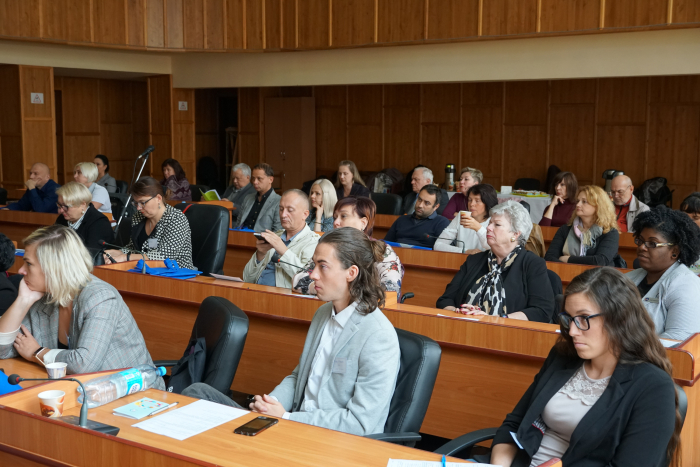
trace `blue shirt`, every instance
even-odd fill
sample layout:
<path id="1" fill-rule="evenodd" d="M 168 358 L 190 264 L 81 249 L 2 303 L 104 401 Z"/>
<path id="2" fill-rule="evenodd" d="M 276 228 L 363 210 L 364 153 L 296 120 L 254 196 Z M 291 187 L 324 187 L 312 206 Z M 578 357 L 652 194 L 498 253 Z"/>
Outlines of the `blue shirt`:
<path id="1" fill-rule="evenodd" d="M 275 268 L 277 263 L 277 259 L 281 258 L 276 251 L 273 256 L 266 266 L 265 270 L 263 272 L 259 278 L 256 284 L 271 286 L 276 287 Z M 301 231 L 294 235 L 291 239 L 287 240 L 287 234 L 285 230 L 280 239 L 284 242 L 285 246 L 289 246 L 291 242 Z"/>
<path id="2" fill-rule="evenodd" d="M 445 217 L 438 215 L 436 211 L 428 217 L 423 219 L 416 218 L 415 214 L 400 216 L 393 224 L 385 236 L 384 240 L 429 248 L 433 248 L 436 241 L 443 231 L 451 223 Z"/>
<path id="3" fill-rule="evenodd" d="M 58 213 L 57 207 L 58 197 L 56 191 L 60 186 L 54 181 L 50 179 L 40 188 L 28 189 L 18 202 L 12 203 L 7 206 L 8 210 L 26 211 L 30 211 L 46 213 Z"/>

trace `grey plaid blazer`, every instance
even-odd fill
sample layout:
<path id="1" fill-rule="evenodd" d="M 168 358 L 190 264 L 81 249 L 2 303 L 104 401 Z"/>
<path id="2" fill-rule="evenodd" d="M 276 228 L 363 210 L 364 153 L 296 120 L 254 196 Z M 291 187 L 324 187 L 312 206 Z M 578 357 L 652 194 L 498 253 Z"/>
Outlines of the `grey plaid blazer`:
<path id="1" fill-rule="evenodd" d="M 129 309 L 116 289 L 111 285 L 91 275 L 91 280 L 73 301 L 73 309 L 70 326 L 69 349 L 60 351 L 54 361 L 67 363 L 67 374 L 79 374 L 133 367 L 144 364 L 153 365 L 153 361 L 148 351 L 143 337 Z M 59 310 L 57 305 L 48 305 L 45 297 L 33 304 L 22 323 L 27 327 L 40 345 L 52 349 L 58 349 Z M 12 344 L 0 345 L 0 359 L 13 358 L 18 355 Z M 159 378 L 154 388 L 164 390 L 165 386 L 163 380 Z"/>

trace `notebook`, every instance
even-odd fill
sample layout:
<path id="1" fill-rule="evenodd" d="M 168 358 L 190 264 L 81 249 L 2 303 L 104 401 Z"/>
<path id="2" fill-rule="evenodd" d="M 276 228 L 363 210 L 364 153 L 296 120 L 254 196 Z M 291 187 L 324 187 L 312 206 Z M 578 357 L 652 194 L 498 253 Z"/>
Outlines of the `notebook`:
<path id="1" fill-rule="evenodd" d="M 162 408 L 167 407 L 168 403 L 155 400 L 148 398 L 143 398 L 137 401 L 115 409 L 114 410 L 113 414 L 116 415 L 139 420 Z"/>

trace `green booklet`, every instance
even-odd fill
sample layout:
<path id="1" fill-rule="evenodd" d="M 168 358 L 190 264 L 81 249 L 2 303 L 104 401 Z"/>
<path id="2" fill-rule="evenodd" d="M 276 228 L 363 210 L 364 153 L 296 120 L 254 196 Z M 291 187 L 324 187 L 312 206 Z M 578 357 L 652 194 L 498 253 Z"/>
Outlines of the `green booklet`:
<path id="1" fill-rule="evenodd" d="M 207 193 L 203 192 L 200 188 L 201 197 L 201 201 L 210 201 L 221 200 L 221 199 L 217 191 L 213 189 L 206 192 Z"/>

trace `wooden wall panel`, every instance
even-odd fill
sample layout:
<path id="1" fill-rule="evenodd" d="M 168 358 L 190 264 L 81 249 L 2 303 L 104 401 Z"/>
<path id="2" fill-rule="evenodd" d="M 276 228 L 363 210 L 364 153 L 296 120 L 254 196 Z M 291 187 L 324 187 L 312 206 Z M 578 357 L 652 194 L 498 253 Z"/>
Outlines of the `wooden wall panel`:
<path id="1" fill-rule="evenodd" d="M 282 47 L 285 49 L 293 49 L 297 47 L 297 0 L 282 0 Z"/>
<path id="2" fill-rule="evenodd" d="M 194 89 L 180 89 L 176 88 L 172 90 L 173 128 L 173 158 L 179 161 L 191 180 L 195 183 L 195 168 L 196 164 L 195 145 L 195 116 L 196 110 L 195 93 Z M 188 111 L 179 110 L 178 102 L 188 102 Z"/>
<path id="3" fill-rule="evenodd" d="M 94 40 L 97 43 L 112 44 L 123 44 L 127 43 L 127 5 L 124 1 L 104 0 L 92 0 L 92 6 L 94 30 Z"/>
<path id="4" fill-rule="evenodd" d="M 363 45 L 373 43 L 375 36 L 375 0 L 333 0 L 332 5 L 332 19 L 331 23 L 332 35 L 332 47 L 342 47 L 354 45 Z"/>
<path id="5" fill-rule="evenodd" d="M 645 126 L 639 125 L 599 125 L 597 129 L 597 154 L 596 165 L 598 174 L 609 169 L 623 170 L 637 184 L 644 180 L 645 141 L 646 137 Z"/>
<path id="6" fill-rule="evenodd" d="M 612 78 L 599 80 L 599 95 L 598 124 L 644 124 L 646 120 L 646 112 L 648 78 L 642 77 L 634 78 Z"/>
<path id="7" fill-rule="evenodd" d="M 246 44 L 245 48 L 250 49 L 255 49 L 259 50 L 264 48 L 264 36 L 263 13 L 264 9 L 262 0 L 253 1 L 247 0 L 245 2 L 245 38 Z"/>
<path id="8" fill-rule="evenodd" d="M 477 36 L 479 28 L 479 0 L 431 0 L 428 5 L 428 39 L 438 39 L 461 38 Z"/>
<path id="9" fill-rule="evenodd" d="M 54 99 L 53 90 L 53 72 L 52 68 L 46 67 L 20 66 L 20 76 L 22 93 L 21 98 L 23 110 L 23 116 L 24 120 L 53 120 Z M 43 93 L 44 97 L 44 104 L 33 104 L 31 101 L 31 93 Z"/>
<path id="10" fill-rule="evenodd" d="M 41 0 L 6 0 L 0 3 L 0 36 L 10 36 L 30 38 L 36 38 L 41 36 L 40 6 Z"/>
<path id="11" fill-rule="evenodd" d="M 480 169 L 484 175 L 484 182 L 489 183 L 498 188 L 502 185 L 503 125 L 504 83 L 464 83 L 462 87 L 462 133 L 463 145 L 460 169 L 467 166 Z"/>
<path id="12" fill-rule="evenodd" d="M 460 152 L 460 103 L 461 85 L 456 83 L 448 84 L 427 84 L 421 85 L 421 163 L 431 168 L 434 172 L 437 181 L 443 182 L 443 167 L 449 163 L 461 167 Z"/>
<path id="13" fill-rule="evenodd" d="M 426 12 L 425 7 L 426 2 L 423 0 L 395 0 L 391 1 L 380 1 L 378 12 L 378 42 L 398 42 L 415 41 L 424 39 L 424 31 L 425 27 L 424 20 Z"/>
<path id="14" fill-rule="evenodd" d="M 598 28 L 600 23 L 600 8 L 601 2 L 598 0 L 541 0 L 541 17 L 540 32 L 547 32 L 571 31 L 584 30 L 589 30 Z"/>
<path id="15" fill-rule="evenodd" d="M 160 176 L 160 167 L 162 162 L 166 159 L 172 157 L 173 119 L 173 102 L 172 79 L 170 75 L 148 77 L 148 86 L 150 113 L 150 132 L 151 144 L 156 146 L 156 150 L 152 153 L 151 162 L 151 172 Z"/>
<path id="16" fill-rule="evenodd" d="M 43 0 L 41 6 L 42 15 L 41 20 L 43 29 L 42 33 L 42 37 L 58 40 L 62 40 L 74 42 L 92 42 L 91 13 L 91 2 L 87 2 L 83 0 Z"/>
<path id="17" fill-rule="evenodd" d="M 667 12 L 668 0 L 605 0 L 605 28 L 634 27 L 648 25 L 658 25 L 666 23 L 667 19 Z"/>
<path id="18" fill-rule="evenodd" d="M 410 170 L 420 162 L 420 85 L 385 85 L 384 90 L 384 116 L 385 120 L 384 143 L 384 167 L 393 167 L 405 172 Z"/>
<path id="19" fill-rule="evenodd" d="M 264 18 L 265 38 L 265 49 L 280 49 L 282 46 L 282 0 L 265 0 L 265 13 Z"/>
<path id="20" fill-rule="evenodd" d="M 183 0 L 166 0 L 166 19 L 167 41 L 167 47 L 181 49 L 184 45 L 184 31 L 183 8 Z"/>
<path id="21" fill-rule="evenodd" d="M 147 5 L 146 16 L 147 42 L 147 47 L 165 47 L 165 35 L 166 31 L 165 26 L 165 16 L 164 12 L 165 4 L 165 0 L 145 0 Z"/>
<path id="22" fill-rule="evenodd" d="M 219 152 L 218 131 L 218 99 L 216 90 L 208 89 L 197 89 L 195 92 L 195 156 L 197 160 L 205 156 L 213 157 L 216 160 Z"/>
<path id="23" fill-rule="evenodd" d="M 204 19 L 205 15 L 204 8 L 205 0 L 187 0 L 183 3 L 184 39 L 184 47 L 188 49 L 201 49 L 205 48 L 205 43 Z"/>
<path id="24" fill-rule="evenodd" d="M 241 49 L 245 48 L 245 29 L 244 0 L 226 0 L 226 5 L 225 9 L 227 22 L 226 25 L 227 49 Z"/>
<path id="25" fill-rule="evenodd" d="M 383 96 L 383 85 L 366 85 L 364 86 L 348 86 L 348 129 L 347 133 L 348 143 L 348 158 L 354 161 L 362 161 L 367 166 L 361 170 L 378 171 L 385 167 L 383 156 L 383 106 L 382 102 Z"/>
<path id="26" fill-rule="evenodd" d="M 309 48 L 325 48 L 329 46 L 330 40 L 329 20 L 330 18 L 330 6 L 328 0 L 303 0 L 298 3 L 298 11 L 297 15 L 298 27 L 298 48 L 304 49 Z"/>
<path id="27" fill-rule="evenodd" d="M 0 106 L 3 110 L 0 114 L 0 156 L 2 163 L 1 168 L 2 184 L 5 189 L 22 188 L 25 177 L 22 163 L 18 163 L 18 156 L 23 155 L 22 144 L 22 118 L 20 96 L 20 86 L 19 67 L 14 65 L 0 65 Z"/>
<path id="28" fill-rule="evenodd" d="M 146 0 L 127 0 L 127 13 L 128 45 L 142 47 L 146 45 L 145 35 L 146 19 Z"/>
<path id="29" fill-rule="evenodd" d="M 260 95 L 260 89 L 256 88 L 241 88 L 239 91 L 239 100 L 240 116 L 239 120 L 240 162 L 246 163 L 252 167 L 262 160 L 261 133 L 261 122 L 262 117 Z"/>
<path id="30" fill-rule="evenodd" d="M 700 22 L 700 3 L 694 0 L 673 0 L 672 19 L 672 23 L 685 23 Z"/>
<path id="31" fill-rule="evenodd" d="M 347 125 L 347 98 L 347 86 L 326 86 L 316 88 L 314 95 L 316 106 L 316 166 L 318 170 L 334 172 L 337 168 L 338 161 L 347 159 L 347 145 L 346 141 Z"/>
<path id="32" fill-rule="evenodd" d="M 205 47 L 208 49 L 216 49 L 220 50 L 226 48 L 226 27 L 225 0 L 205 0 Z"/>
<path id="33" fill-rule="evenodd" d="M 52 177 L 57 177 L 56 145 L 53 71 L 52 67 L 24 66 L 19 66 L 20 94 L 20 99 L 22 110 L 22 133 L 24 174 L 28 176 L 29 170 L 34 163 L 40 162 L 46 164 L 50 169 Z M 31 103 L 30 92 L 44 93 L 44 104 Z"/>
<path id="34" fill-rule="evenodd" d="M 527 34 L 535 33 L 537 29 L 537 0 L 490 0 L 483 2 L 483 12 L 482 27 L 483 35 L 488 36 Z"/>

